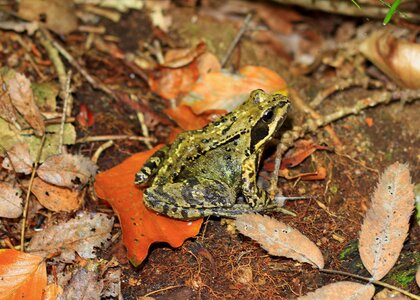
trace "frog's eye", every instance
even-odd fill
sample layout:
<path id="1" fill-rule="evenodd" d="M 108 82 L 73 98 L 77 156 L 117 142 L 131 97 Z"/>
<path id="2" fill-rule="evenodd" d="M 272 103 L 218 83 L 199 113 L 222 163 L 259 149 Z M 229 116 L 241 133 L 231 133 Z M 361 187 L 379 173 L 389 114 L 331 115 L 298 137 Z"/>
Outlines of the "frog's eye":
<path id="1" fill-rule="evenodd" d="M 273 118 L 274 115 L 273 110 L 269 110 L 265 112 L 264 113 L 262 117 L 262 120 L 267 123 L 271 122 Z"/>

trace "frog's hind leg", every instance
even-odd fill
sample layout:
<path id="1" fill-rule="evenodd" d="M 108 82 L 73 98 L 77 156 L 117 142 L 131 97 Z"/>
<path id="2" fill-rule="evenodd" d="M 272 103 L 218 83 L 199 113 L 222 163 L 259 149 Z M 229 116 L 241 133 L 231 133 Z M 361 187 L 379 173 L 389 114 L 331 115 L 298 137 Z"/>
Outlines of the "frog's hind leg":
<path id="1" fill-rule="evenodd" d="M 159 169 L 160 166 L 165 158 L 166 158 L 167 154 L 169 148 L 166 146 L 157 151 L 146 161 L 141 169 L 136 173 L 135 178 L 135 184 L 140 185 L 144 185 L 149 182 L 151 176 L 155 175 Z"/>
<path id="2" fill-rule="evenodd" d="M 144 203 L 150 208 L 156 211 L 169 216 L 182 219 L 189 219 L 202 217 L 204 209 L 211 209 L 215 207 L 224 207 L 227 209 L 236 203 L 237 194 L 225 183 L 200 177 L 192 177 L 179 182 L 149 187 L 144 194 Z"/>

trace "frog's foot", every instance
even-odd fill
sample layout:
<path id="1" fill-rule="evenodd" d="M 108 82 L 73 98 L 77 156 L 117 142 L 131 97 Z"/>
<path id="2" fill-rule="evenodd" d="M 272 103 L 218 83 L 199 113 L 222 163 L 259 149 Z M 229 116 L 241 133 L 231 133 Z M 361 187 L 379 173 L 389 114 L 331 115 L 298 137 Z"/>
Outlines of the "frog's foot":
<path id="1" fill-rule="evenodd" d="M 289 214 L 294 214 L 288 211 L 283 208 L 276 205 L 258 208 L 252 207 L 247 204 L 235 204 L 229 207 L 196 208 L 175 206 L 166 203 L 162 207 L 162 209 L 158 210 L 154 207 L 152 209 L 173 218 L 185 220 L 191 220 L 203 217 L 210 216 L 223 217 L 230 218 L 234 218 L 239 215 L 248 213 L 259 212 L 261 213 L 269 211 L 274 212 L 281 212 Z"/>

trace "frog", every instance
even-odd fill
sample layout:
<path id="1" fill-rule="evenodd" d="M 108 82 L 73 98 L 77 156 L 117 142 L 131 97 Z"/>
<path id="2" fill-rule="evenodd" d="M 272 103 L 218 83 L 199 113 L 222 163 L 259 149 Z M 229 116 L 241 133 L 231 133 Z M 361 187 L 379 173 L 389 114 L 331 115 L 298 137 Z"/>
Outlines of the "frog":
<path id="1" fill-rule="evenodd" d="M 163 147 L 148 159 L 140 170 L 135 176 L 135 183 L 145 189 L 143 199 L 146 207 L 156 212 L 176 219 L 191 220 L 209 216 L 215 216 L 231 218 L 244 213 L 270 211 L 275 210 L 278 206 L 268 193 L 257 185 L 257 177 L 263 152 L 267 144 L 282 125 L 287 116 L 290 106 L 290 102 L 287 96 L 279 93 L 271 94 L 259 89 L 251 92 L 248 98 L 233 111 L 217 119 L 201 129 L 188 131 L 179 134 L 172 144 Z"/>

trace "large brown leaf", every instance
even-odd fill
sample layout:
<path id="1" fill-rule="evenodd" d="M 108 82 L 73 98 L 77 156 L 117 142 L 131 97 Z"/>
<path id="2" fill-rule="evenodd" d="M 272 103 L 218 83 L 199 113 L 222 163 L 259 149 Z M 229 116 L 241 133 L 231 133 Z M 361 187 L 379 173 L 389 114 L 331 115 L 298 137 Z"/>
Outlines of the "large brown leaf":
<path id="1" fill-rule="evenodd" d="M 146 257 L 151 244 L 157 242 L 167 242 L 173 247 L 177 247 L 181 246 L 185 239 L 195 236 L 198 233 L 202 223 L 202 219 L 191 221 L 183 221 L 172 219 L 149 210 L 144 206 L 143 199 L 143 191 L 138 188 L 134 183 L 134 178 L 135 174 L 152 154 L 161 147 L 157 147 L 148 151 L 135 154 L 115 167 L 97 175 L 95 185 L 95 193 L 101 198 L 109 202 L 120 219 L 123 235 L 123 243 L 127 247 L 129 260 L 136 266 L 140 264 Z"/>

